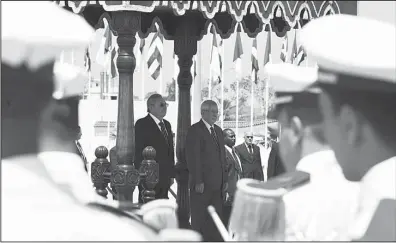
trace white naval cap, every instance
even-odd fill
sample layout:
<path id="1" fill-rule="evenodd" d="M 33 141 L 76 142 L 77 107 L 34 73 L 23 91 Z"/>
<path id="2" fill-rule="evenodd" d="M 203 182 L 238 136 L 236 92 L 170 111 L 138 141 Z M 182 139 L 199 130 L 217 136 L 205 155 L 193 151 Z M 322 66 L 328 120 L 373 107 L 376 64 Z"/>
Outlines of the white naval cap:
<path id="1" fill-rule="evenodd" d="M 4 1 L 2 4 L 2 20 L 1 24 L 2 30 L 2 62 L 12 67 L 16 68 L 25 64 L 32 72 L 56 59 L 63 50 L 74 49 L 84 49 L 89 43 L 94 33 L 94 29 L 81 17 L 75 14 L 68 12 L 52 2 L 42 1 Z"/>
<path id="2" fill-rule="evenodd" d="M 88 76 L 87 72 L 83 69 L 73 65 L 65 63 L 55 62 L 54 67 L 54 86 L 55 86 L 53 94 L 53 98 L 58 100 L 67 98 L 74 97 L 81 95 L 84 91 L 85 86 L 88 80 Z"/>
<path id="3" fill-rule="evenodd" d="M 359 16 L 336 14 L 338 15 L 325 16 L 311 21 L 303 27 L 299 35 L 302 46 L 313 60 L 316 60 L 319 67 L 318 74 L 318 84 L 324 84 L 337 86 L 352 90 L 387 92 L 396 92 L 396 43 L 395 34 L 396 26 L 389 23 L 384 22 Z"/>
<path id="4" fill-rule="evenodd" d="M 319 89 L 315 88 L 309 88 L 313 83 L 317 81 L 317 68 L 311 67 L 302 67 L 298 66 L 288 63 L 284 63 L 274 64 L 270 63 L 265 66 L 265 69 L 269 76 L 269 81 L 271 85 L 274 89 L 276 98 L 275 97 L 274 104 L 282 104 L 291 103 L 298 99 L 305 98 L 303 99 L 307 100 L 319 93 Z"/>

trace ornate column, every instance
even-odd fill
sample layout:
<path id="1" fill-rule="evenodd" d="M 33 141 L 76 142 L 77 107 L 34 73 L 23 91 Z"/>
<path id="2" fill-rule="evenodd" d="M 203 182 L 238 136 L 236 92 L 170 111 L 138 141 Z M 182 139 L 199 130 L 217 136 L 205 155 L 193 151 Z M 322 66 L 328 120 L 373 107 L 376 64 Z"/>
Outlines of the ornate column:
<path id="1" fill-rule="evenodd" d="M 188 181 L 188 173 L 185 152 L 185 142 L 188 130 L 191 125 L 191 107 L 190 90 L 192 83 L 191 67 L 193 62 L 192 58 L 197 53 L 197 42 L 195 23 L 192 19 L 185 17 L 179 23 L 175 38 L 174 49 L 175 53 L 178 57 L 178 63 L 180 70 L 177 80 L 179 90 L 178 107 L 178 114 L 177 133 L 176 148 L 177 164 L 176 162 L 177 176 L 177 181 L 178 185 L 177 192 L 178 214 L 180 227 L 185 228 L 189 228 L 190 207 Z"/>
<path id="2" fill-rule="evenodd" d="M 112 171 L 111 182 L 116 187 L 119 201 L 125 201 L 132 202 L 134 190 L 139 181 L 139 173 L 134 167 L 135 134 L 134 127 L 134 110 L 133 87 L 133 75 L 136 65 L 136 60 L 133 51 L 134 46 L 136 42 L 135 34 L 140 29 L 141 17 L 139 12 L 116 11 L 112 13 L 112 25 L 118 36 L 117 41 L 119 48 L 117 62 L 117 67 L 119 74 L 119 89 L 118 108 L 117 137 L 116 142 L 117 164 L 117 168 Z"/>

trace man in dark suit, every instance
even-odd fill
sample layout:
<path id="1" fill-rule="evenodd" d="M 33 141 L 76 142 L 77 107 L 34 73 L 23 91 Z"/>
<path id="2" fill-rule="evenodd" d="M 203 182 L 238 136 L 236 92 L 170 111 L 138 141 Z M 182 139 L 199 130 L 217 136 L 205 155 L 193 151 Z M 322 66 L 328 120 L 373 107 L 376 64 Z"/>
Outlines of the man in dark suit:
<path id="1" fill-rule="evenodd" d="M 218 126 L 214 124 L 217 120 L 218 116 L 218 106 L 213 100 L 205 100 L 201 106 L 201 113 L 202 119 L 190 127 L 188 131 L 186 140 L 185 153 L 189 175 L 190 198 L 191 210 L 191 219 L 192 229 L 201 233 L 205 241 L 223 241 L 206 208 L 210 205 L 214 206 L 219 216 L 222 217 L 223 199 L 227 185 L 227 177 L 225 155 L 225 149 L 222 129 Z"/>
<path id="2" fill-rule="evenodd" d="M 235 149 L 241 161 L 242 165 L 243 177 L 246 178 L 250 178 L 262 181 L 264 180 L 264 176 L 262 167 L 260 151 L 259 147 L 253 143 L 253 132 L 246 132 L 244 138 L 245 142 L 235 147 Z"/>
<path id="3" fill-rule="evenodd" d="M 274 128 L 268 127 L 270 134 L 270 142 L 272 147 L 271 150 L 268 161 L 267 172 L 267 179 L 274 177 L 286 172 L 285 168 L 281 159 L 279 152 L 279 142 L 278 144 L 279 136 L 279 130 L 278 128 Z"/>
<path id="4" fill-rule="evenodd" d="M 223 210 L 223 216 L 224 216 L 223 220 L 225 225 L 228 225 L 231 213 L 232 205 L 234 198 L 236 190 L 236 185 L 238 180 L 243 176 L 242 172 L 242 168 L 240 160 L 237 154 L 236 154 L 234 146 L 236 141 L 236 137 L 233 130 L 228 128 L 223 130 L 224 139 L 225 143 L 225 149 L 227 166 L 228 178 L 228 187 L 226 193 L 226 199 Z"/>
<path id="5" fill-rule="evenodd" d="M 77 150 L 77 154 L 80 156 L 84 163 L 84 168 L 87 173 L 88 171 L 88 162 L 86 158 L 85 154 L 81 145 L 79 141 L 80 140 L 82 136 L 81 127 L 79 126 L 77 126 L 76 131 L 76 137 L 75 142 Z"/>
<path id="6" fill-rule="evenodd" d="M 167 112 L 167 107 L 168 105 L 160 94 L 152 94 L 147 101 L 147 107 L 148 115 L 145 117 L 138 120 L 135 125 L 135 139 L 136 143 L 135 150 L 135 165 L 136 169 L 139 169 L 143 159 L 142 151 L 148 146 L 152 146 L 156 151 L 156 155 L 155 159 L 159 166 L 159 181 L 155 188 L 155 199 L 168 199 L 168 192 L 170 187 L 174 182 L 175 173 L 174 168 L 175 161 L 174 160 L 174 153 L 173 134 L 170 123 L 166 120 L 164 118 Z M 139 184 L 139 202 L 143 203 L 142 193 L 144 189 Z"/>

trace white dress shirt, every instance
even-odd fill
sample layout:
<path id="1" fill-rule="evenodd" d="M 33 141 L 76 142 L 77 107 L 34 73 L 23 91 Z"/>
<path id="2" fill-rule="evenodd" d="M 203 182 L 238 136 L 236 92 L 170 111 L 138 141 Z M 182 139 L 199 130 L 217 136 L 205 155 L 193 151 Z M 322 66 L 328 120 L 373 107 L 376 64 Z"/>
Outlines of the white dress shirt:
<path id="1" fill-rule="evenodd" d="M 370 169 L 362 179 L 359 186 L 361 187 L 358 199 L 359 206 L 353 221 L 349 229 L 349 235 L 351 240 L 357 240 L 364 236 L 379 204 L 382 199 L 396 199 L 396 157 L 393 157 L 376 165 Z"/>
<path id="2" fill-rule="evenodd" d="M 2 160 L 2 222 L 1 226 L 2 240 L 7 241 L 144 241 L 158 241 L 157 236 L 150 232 L 142 226 L 133 221 L 120 218 L 106 212 L 94 210 L 82 205 L 58 188 L 57 184 L 53 181 L 43 164 L 36 155 L 25 155 Z M 117 232 L 117 234 L 103 233 L 98 233 L 98 229 L 102 229 L 105 221 L 107 232 Z M 73 178 L 72 174 L 67 175 Z"/>
<path id="3" fill-rule="evenodd" d="M 359 189 L 358 183 L 350 182 L 346 180 L 336 159 L 333 151 L 329 150 L 311 154 L 301 159 L 297 166 L 297 169 L 310 173 L 311 178 L 310 182 L 289 192 L 284 197 L 285 209 L 286 241 L 320 241 L 345 240 L 348 234 L 347 228 L 352 220 L 357 204 L 356 202 Z"/>

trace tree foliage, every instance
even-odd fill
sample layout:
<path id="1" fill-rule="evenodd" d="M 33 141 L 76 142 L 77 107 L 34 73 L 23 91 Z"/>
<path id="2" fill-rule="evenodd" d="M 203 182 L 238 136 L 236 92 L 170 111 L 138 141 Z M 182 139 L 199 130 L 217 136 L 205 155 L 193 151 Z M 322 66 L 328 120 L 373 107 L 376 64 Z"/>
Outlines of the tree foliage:
<path id="1" fill-rule="evenodd" d="M 224 95 L 223 110 L 224 114 L 223 119 L 226 120 L 235 120 L 236 109 L 237 89 L 237 84 L 238 82 L 239 87 L 238 94 L 238 112 L 240 120 L 242 120 L 246 117 L 250 117 L 251 96 L 252 92 L 252 87 L 251 76 L 246 76 L 241 79 L 237 82 L 237 80 L 228 85 L 229 84 L 224 84 Z M 265 88 L 267 79 L 260 79 L 257 84 L 253 83 L 253 87 L 254 107 L 257 108 L 256 102 L 258 102 L 260 110 L 259 114 L 255 114 L 256 117 L 265 117 L 265 108 L 268 102 L 268 108 L 270 112 L 273 108 L 274 89 L 270 86 L 268 88 L 268 101 L 266 100 L 265 93 Z M 215 100 L 219 104 L 221 104 L 221 84 L 215 82 L 212 86 L 211 95 L 211 99 Z M 209 98 L 209 91 L 207 86 L 201 90 L 201 96 L 204 100 Z M 246 114 L 246 110 L 250 110 L 248 114 Z"/>

